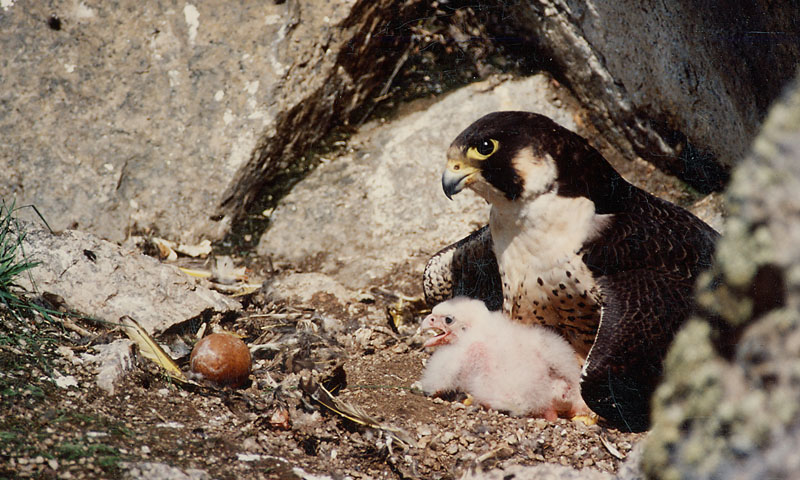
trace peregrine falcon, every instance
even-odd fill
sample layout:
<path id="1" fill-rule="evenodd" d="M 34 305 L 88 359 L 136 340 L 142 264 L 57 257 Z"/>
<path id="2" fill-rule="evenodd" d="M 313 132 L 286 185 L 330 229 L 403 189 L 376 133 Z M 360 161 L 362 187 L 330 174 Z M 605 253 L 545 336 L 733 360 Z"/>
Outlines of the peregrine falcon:
<path id="1" fill-rule="evenodd" d="M 580 390 L 588 406 L 615 427 L 638 432 L 649 428 L 649 400 L 661 377 L 664 357 L 675 333 L 693 309 L 693 285 L 698 274 L 710 266 L 717 232 L 687 211 L 629 184 L 587 141 L 544 116 L 528 112 L 494 112 L 474 122 L 453 141 L 447 153 L 447 165 L 442 177 L 443 190 L 449 198 L 468 187 L 491 204 L 489 225 L 436 254 L 427 264 L 423 281 L 426 298 L 432 303 L 460 294 L 487 300 L 487 305 L 502 303 L 502 311 L 515 321 L 545 325 L 560 333 L 584 359 Z"/>

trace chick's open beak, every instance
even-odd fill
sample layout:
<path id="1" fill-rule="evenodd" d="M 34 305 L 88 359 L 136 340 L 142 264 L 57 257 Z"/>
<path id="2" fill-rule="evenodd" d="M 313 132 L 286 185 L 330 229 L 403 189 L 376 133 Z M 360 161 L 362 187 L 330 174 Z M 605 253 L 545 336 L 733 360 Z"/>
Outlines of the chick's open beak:
<path id="1" fill-rule="evenodd" d="M 434 336 L 428 339 L 423 345 L 423 347 L 431 347 L 438 346 L 450 343 L 449 337 L 452 333 L 450 329 L 446 328 L 442 318 L 440 316 L 432 314 L 426 317 L 420 326 L 420 331 L 424 332 L 430 330 L 434 332 Z"/>

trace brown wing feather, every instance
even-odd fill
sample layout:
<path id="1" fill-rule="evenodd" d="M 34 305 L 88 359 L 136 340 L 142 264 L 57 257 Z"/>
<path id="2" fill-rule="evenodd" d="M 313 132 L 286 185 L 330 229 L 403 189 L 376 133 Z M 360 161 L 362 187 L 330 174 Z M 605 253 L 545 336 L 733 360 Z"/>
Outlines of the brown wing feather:
<path id="1" fill-rule="evenodd" d="M 491 235 L 487 224 L 463 239 L 441 250 L 428 261 L 423 274 L 423 288 L 427 304 L 433 305 L 454 297 L 463 296 L 483 300 L 490 310 L 499 310 L 502 306 L 502 289 L 498 265 L 493 251 Z"/>
<path id="2" fill-rule="evenodd" d="M 603 299 L 601 322 L 594 344 L 585 364 L 582 380 L 582 395 L 591 408 L 619 428 L 640 431 L 648 428 L 650 398 L 661 378 L 664 356 L 675 334 L 694 308 L 692 297 L 696 276 L 710 265 L 717 233 L 707 225 L 685 210 L 636 189 L 638 197 L 627 211 L 615 213 L 613 223 L 602 237 L 586 245 L 582 253 L 584 261 L 594 274 Z"/>
<path id="3" fill-rule="evenodd" d="M 599 282 L 608 299 L 603 308 L 600 327 L 593 346 L 585 364 L 581 382 L 581 393 L 588 406 L 618 428 L 633 431 L 643 431 L 649 427 L 650 399 L 662 376 L 663 359 L 676 332 L 692 310 L 690 283 L 668 275 L 647 271 L 630 270 L 605 277 Z"/>

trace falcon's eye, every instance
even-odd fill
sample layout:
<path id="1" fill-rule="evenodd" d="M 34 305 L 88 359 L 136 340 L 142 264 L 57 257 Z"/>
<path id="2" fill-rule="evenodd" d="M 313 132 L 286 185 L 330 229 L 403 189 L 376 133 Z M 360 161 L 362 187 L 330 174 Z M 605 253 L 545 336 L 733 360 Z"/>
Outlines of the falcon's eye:
<path id="1" fill-rule="evenodd" d="M 482 160 L 487 158 L 497 151 L 499 144 L 498 140 L 490 139 L 484 139 L 478 142 L 477 146 L 470 147 L 467 152 L 467 156 L 478 160 Z"/>
<path id="2" fill-rule="evenodd" d="M 488 140 L 484 139 L 480 143 L 477 148 L 478 153 L 487 156 L 494 152 L 495 145 Z"/>
<path id="3" fill-rule="evenodd" d="M 453 323 L 454 320 L 453 317 L 449 316 L 447 316 L 444 318 L 444 322 L 449 325 Z"/>

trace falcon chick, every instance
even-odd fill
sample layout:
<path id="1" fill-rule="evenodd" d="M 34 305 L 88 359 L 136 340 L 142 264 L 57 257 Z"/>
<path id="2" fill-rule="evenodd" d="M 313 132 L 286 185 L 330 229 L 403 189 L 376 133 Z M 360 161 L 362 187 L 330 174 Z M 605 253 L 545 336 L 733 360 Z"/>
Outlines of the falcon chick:
<path id="1" fill-rule="evenodd" d="M 582 395 L 589 407 L 616 427 L 639 432 L 648 428 L 650 398 L 661 377 L 664 357 L 676 331 L 693 310 L 692 288 L 699 273 L 710 265 L 717 233 L 686 210 L 650 194 L 625 181 L 604 158 L 581 137 L 536 113 L 512 111 L 487 114 L 463 131 L 450 146 L 441 185 L 449 198 L 468 187 L 491 204 L 488 232 L 482 230 L 433 256 L 424 271 L 425 298 L 437 300 L 461 294 L 493 299 L 497 288 L 502 289 L 502 311 L 516 322 L 550 326 L 565 338 L 585 360 L 581 380 Z M 482 268 L 478 279 L 468 278 L 476 269 L 467 269 L 457 260 L 468 257 Z"/>
<path id="2" fill-rule="evenodd" d="M 438 346 L 429 360 L 420 383 L 423 391 L 428 394 L 459 390 L 471 394 L 479 404 L 518 416 L 527 415 L 543 417 L 550 421 L 556 420 L 559 414 L 569 417 L 588 414 L 589 410 L 581 398 L 579 384 L 580 368 L 573 349 L 557 334 L 542 326 L 528 326 L 512 322 L 499 312 L 490 312 L 482 301 L 460 297 L 438 304 L 420 326 L 421 330 L 432 330 L 440 332 L 425 343 L 426 347 Z"/>

